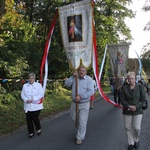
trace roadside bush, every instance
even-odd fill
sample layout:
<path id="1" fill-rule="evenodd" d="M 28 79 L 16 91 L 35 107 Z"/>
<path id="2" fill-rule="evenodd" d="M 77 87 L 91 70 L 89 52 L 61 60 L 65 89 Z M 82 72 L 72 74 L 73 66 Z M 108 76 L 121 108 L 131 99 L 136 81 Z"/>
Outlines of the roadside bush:
<path id="1" fill-rule="evenodd" d="M 2 87 L 0 83 L 0 94 L 5 94 L 6 92 L 5 88 Z"/>

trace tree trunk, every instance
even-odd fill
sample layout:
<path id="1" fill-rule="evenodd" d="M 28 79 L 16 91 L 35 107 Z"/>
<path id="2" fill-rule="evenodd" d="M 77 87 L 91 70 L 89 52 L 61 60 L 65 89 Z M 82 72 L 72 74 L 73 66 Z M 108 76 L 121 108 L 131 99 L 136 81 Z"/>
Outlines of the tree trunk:
<path id="1" fill-rule="evenodd" d="M 0 19 L 5 13 L 5 0 L 0 0 Z"/>

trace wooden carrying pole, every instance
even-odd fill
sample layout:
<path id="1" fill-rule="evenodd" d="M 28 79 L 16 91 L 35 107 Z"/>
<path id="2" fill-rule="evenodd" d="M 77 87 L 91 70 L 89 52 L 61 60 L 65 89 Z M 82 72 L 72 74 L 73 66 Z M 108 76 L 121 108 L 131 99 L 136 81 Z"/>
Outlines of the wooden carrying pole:
<path id="1" fill-rule="evenodd" d="M 79 110 L 78 110 L 78 102 L 76 101 L 76 128 L 78 128 L 78 123 L 79 123 L 79 114 L 78 113 L 79 113 Z M 76 80 L 76 96 L 78 95 L 78 75 L 76 73 L 75 80 Z M 79 0 L 70 0 L 71 1 L 71 3 L 74 3 Z M 77 72 L 76 72 L 77 73 Z"/>
<path id="2" fill-rule="evenodd" d="M 78 112 L 79 114 L 78 106 L 78 102 L 76 100 L 76 128 L 78 128 L 79 119 L 79 115 Z M 76 84 L 76 97 L 78 94 L 78 75 L 75 76 Z"/>

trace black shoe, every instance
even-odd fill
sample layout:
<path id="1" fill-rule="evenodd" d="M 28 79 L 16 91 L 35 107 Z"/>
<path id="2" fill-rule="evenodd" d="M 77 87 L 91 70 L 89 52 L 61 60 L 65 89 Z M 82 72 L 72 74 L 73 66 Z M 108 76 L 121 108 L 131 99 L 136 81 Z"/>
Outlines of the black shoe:
<path id="1" fill-rule="evenodd" d="M 129 145 L 128 148 L 128 150 L 133 150 L 134 146 L 135 145 Z"/>
<path id="2" fill-rule="evenodd" d="M 134 148 L 138 149 L 139 147 L 139 142 L 135 142 L 134 147 Z"/>

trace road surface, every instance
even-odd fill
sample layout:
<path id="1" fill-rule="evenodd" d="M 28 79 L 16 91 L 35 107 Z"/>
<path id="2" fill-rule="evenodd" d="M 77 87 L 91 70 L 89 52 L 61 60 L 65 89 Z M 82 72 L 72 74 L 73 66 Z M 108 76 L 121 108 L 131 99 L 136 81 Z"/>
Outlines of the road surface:
<path id="1" fill-rule="evenodd" d="M 35 135 L 32 139 L 28 138 L 28 135 L 26 125 L 17 131 L 8 135 L 0 137 L 0 150 L 127 150 L 127 139 L 124 128 L 123 123 L 122 110 L 121 108 L 117 108 L 105 101 L 101 98 L 100 98 L 94 102 L 94 109 L 90 110 L 90 113 L 87 128 L 87 132 L 85 140 L 83 141 L 82 145 L 75 145 L 75 139 L 76 129 L 73 124 L 69 116 L 69 110 L 59 113 L 54 116 L 50 116 L 49 118 L 45 118 L 41 120 L 42 130 L 42 134 L 39 136 Z M 143 118 L 139 150 L 150 150 L 150 106 L 145 112 Z M 110 94 L 109 97 L 110 99 L 114 99 Z M 150 98 L 148 94 L 147 96 L 148 102 Z"/>

